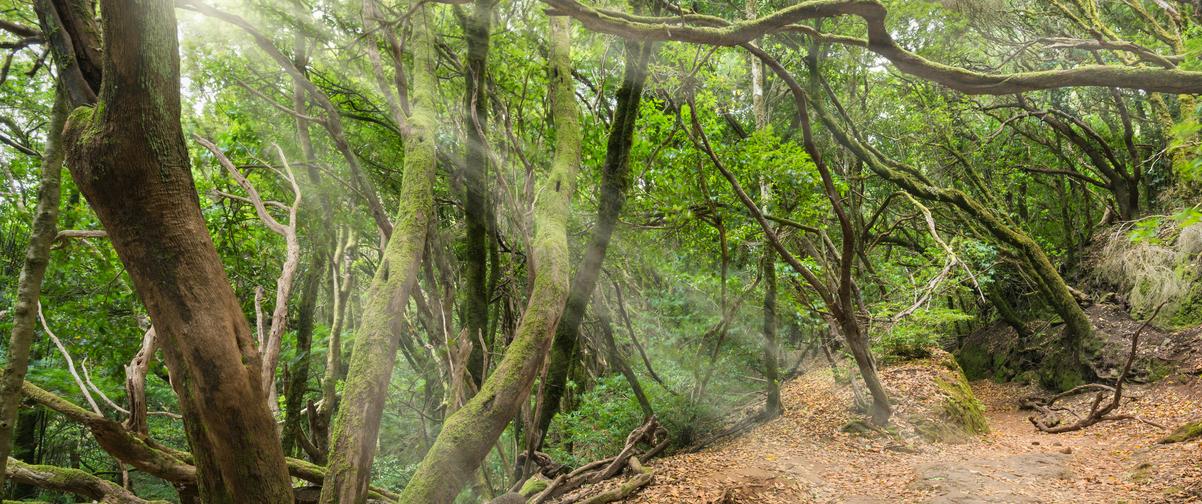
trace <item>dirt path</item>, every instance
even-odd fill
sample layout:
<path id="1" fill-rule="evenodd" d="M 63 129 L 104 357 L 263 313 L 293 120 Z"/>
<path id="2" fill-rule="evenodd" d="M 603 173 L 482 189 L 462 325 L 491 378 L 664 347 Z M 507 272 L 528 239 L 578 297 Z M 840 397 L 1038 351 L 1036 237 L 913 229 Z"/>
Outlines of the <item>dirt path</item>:
<path id="1" fill-rule="evenodd" d="M 853 417 L 847 410 L 848 390 L 834 384 L 829 372 L 815 372 L 788 383 L 783 391 L 787 414 L 737 438 L 696 453 L 679 455 L 654 462 L 657 479 L 629 502 L 638 503 L 882 503 L 905 502 L 956 503 L 1087 503 L 1202 502 L 1202 444 L 1197 442 L 1172 445 L 1154 444 L 1164 431 L 1137 421 L 1108 422 L 1080 432 L 1051 435 L 1038 432 L 1016 407 L 1018 398 L 1031 392 L 1018 386 L 978 382 L 972 387 L 986 407 L 991 433 L 957 444 L 903 443 L 885 435 L 869 438 L 838 431 Z M 1201 413 L 1196 379 L 1191 385 L 1136 386 L 1121 410 L 1171 427 Z M 902 379 L 886 369 L 883 373 L 887 383 Z"/>

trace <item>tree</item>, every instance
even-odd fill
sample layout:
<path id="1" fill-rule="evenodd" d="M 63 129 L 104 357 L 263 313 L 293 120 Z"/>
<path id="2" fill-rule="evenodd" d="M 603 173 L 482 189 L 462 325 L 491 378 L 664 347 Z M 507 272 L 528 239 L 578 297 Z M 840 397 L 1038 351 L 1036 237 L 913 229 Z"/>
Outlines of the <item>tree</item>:
<path id="1" fill-rule="evenodd" d="M 541 185 L 534 208 L 535 235 L 533 245 L 535 276 L 530 299 L 514 338 L 497 368 L 484 382 L 477 394 L 446 420 L 438 437 L 401 495 L 400 503 L 450 503 L 490 449 L 529 393 L 553 336 L 568 295 L 568 259 L 566 227 L 581 153 L 581 131 L 578 107 L 572 87 L 569 24 L 565 17 L 551 17 L 548 38 L 550 49 L 549 60 L 552 100 L 552 116 L 556 127 L 554 156 L 549 172 Z"/>
<path id="2" fill-rule="evenodd" d="M 128 270 L 163 342 L 163 348 L 185 416 L 189 441 L 195 451 L 200 493 L 205 502 L 292 501 L 291 486 L 259 376 L 261 363 L 250 330 L 202 219 L 180 123 L 179 68 L 174 6 L 169 1 L 102 1 L 100 29 L 85 27 L 92 21 L 81 4 L 64 11 L 45 4 L 39 11 L 43 24 L 66 33 L 103 34 L 103 48 L 84 64 L 70 51 L 56 51 L 57 64 L 72 92 L 73 109 L 65 127 L 66 162 L 78 186 L 100 218 L 115 249 Z M 80 78 L 81 68 L 105 68 L 97 89 L 93 79 Z M 68 43 L 92 49 L 91 40 L 76 38 Z M 90 94 L 95 96 L 94 104 L 79 101 Z"/>

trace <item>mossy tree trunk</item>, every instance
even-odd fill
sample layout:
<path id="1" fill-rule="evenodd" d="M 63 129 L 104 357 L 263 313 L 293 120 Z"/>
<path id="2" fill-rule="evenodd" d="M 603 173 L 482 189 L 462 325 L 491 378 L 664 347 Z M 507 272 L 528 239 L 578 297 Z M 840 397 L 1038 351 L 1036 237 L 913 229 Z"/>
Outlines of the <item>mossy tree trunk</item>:
<path id="1" fill-rule="evenodd" d="M 598 194 L 598 213 L 587 248 L 572 280 L 571 289 L 553 344 L 546 380 L 544 402 L 538 424 L 536 449 L 541 445 L 554 416 L 558 413 L 572 362 L 577 352 L 581 324 L 597 283 L 610 241 L 625 202 L 626 193 L 630 183 L 629 156 L 646 76 L 646 71 L 653 47 L 650 43 L 642 44 L 626 40 L 623 81 L 616 93 L 616 106 L 607 142 L 607 147 Z"/>
<path id="2" fill-rule="evenodd" d="M 321 503 L 360 504 L 367 500 L 371 468 L 383 410 L 397 354 L 401 329 L 412 291 L 415 287 L 426 244 L 427 231 L 433 214 L 433 190 L 436 162 L 436 84 L 434 72 L 435 42 L 431 32 L 433 6 L 424 3 L 416 6 L 410 19 L 412 33 L 410 45 L 414 54 L 411 112 L 407 120 L 410 129 L 405 144 L 400 202 L 393 231 L 367 293 L 351 356 L 345 387 L 331 432 L 329 461 L 320 499 Z"/>
<path id="3" fill-rule="evenodd" d="M 465 192 L 464 207 L 466 233 L 465 240 L 465 293 L 463 315 L 465 331 L 473 346 L 467 365 L 477 388 L 487 370 L 483 369 L 485 352 L 491 340 L 488 330 L 489 308 L 488 273 L 489 254 L 488 250 L 491 196 L 487 185 L 489 161 L 485 135 L 488 125 L 486 74 L 493 0 L 476 0 L 472 12 L 463 20 L 467 46 L 467 58 L 464 99 L 466 140 L 464 179 Z"/>
<path id="4" fill-rule="evenodd" d="M 445 504 L 453 502 L 463 485 L 470 479 L 518 409 L 527 398 L 559 322 L 569 291 L 569 272 L 566 228 L 580 159 L 582 130 L 571 78 L 569 23 L 566 17 L 551 17 L 550 24 L 551 103 L 555 130 L 555 151 L 550 171 L 538 190 L 534 208 L 535 235 L 532 244 L 534 279 L 530 297 L 515 336 L 496 369 L 483 384 L 477 394 L 446 420 L 442 430 L 401 495 L 399 502 L 409 504 Z"/>
<path id="5" fill-rule="evenodd" d="M 201 499 L 209 503 L 258 502 L 292 502 L 290 479 L 260 379 L 261 363 L 251 332 L 202 217 L 180 122 L 180 75 L 174 3 L 163 0 L 106 0 L 100 2 L 103 74 L 94 106 L 82 106 L 71 113 L 64 131 L 67 164 L 81 192 L 95 210 L 157 328 L 185 420 L 185 429 L 194 453 Z M 60 68 L 72 68 L 77 63 L 57 60 Z M 55 58 L 66 58 L 56 50 Z"/>
<path id="6" fill-rule="evenodd" d="M 9 344 L 6 350 L 7 363 L 0 379 L 0 492 L 4 487 L 5 467 L 13 446 L 13 436 L 21 401 L 21 387 L 28 368 L 43 278 L 49 262 L 50 246 L 55 238 L 61 194 L 60 187 L 63 160 L 62 133 L 68 110 L 67 98 L 62 89 L 57 89 L 45 147 L 42 157 L 40 184 L 31 235 L 17 286 Z"/>

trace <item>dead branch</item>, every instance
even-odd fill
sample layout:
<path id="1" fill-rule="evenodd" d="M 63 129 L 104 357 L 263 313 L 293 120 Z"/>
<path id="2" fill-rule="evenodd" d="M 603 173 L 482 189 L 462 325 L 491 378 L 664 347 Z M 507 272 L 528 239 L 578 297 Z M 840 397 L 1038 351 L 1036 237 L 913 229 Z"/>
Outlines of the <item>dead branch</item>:
<path id="1" fill-rule="evenodd" d="M 129 416 L 124 424 L 126 428 L 136 433 L 144 435 L 148 433 L 147 417 L 148 416 L 145 389 L 146 378 L 157 347 L 155 329 L 152 327 L 145 332 L 140 349 L 128 365 L 124 367 L 126 375 L 126 388 Z"/>
<path id="2" fill-rule="evenodd" d="M 1079 386 L 1046 399 L 1028 398 L 1023 401 L 1023 407 L 1034 409 L 1039 415 L 1033 415 L 1027 418 L 1039 430 L 1048 433 L 1060 433 L 1080 430 L 1103 421 L 1115 421 L 1127 419 L 1136 419 L 1152 425 L 1158 425 L 1131 415 L 1110 415 L 1120 406 L 1123 385 L 1137 354 L 1140 335 L 1156 317 L 1166 303 L 1161 303 L 1147 320 L 1142 323 L 1132 335 L 1130 350 L 1121 372 L 1113 387 L 1102 384 L 1090 384 Z M 1061 419 L 1054 411 L 1060 408 L 1054 407 L 1055 402 L 1066 397 L 1070 397 L 1093 391 L 1098 391 L 1091 401 L 1088 414 L 1071 424 L 1061 425 Z M 1107 392 L 1111 394 L 1110 400 L 1105 402 Z"/>
<path id="3" fill-rule="evenodd" d="M 194 134 L 194 139 L 212 153 L 231 176 L 246 193 L 260 220 L 272 231 L 284 237 L 286 244 L 285 260 L 277 281 L 276 301 L 272 314 L 270 329 L 265 339 L 261 323 L 259 324 L 260 350 L 262 357 L 261 377 L 263 388 L 267 393 L 267 402 L 272 412 L 278 412 L 277 390 L 274 384 L 282 339 L 287 323 L 288 303 L 300 258 L 300 247 L 297 231 L 297 215 L 302 199 L 302 193 L 291 168 L 282 150 L 278 145 L 274 147 L 284 167 L 283 179 L 290 185 L 294 200 L 287 208 L 287 223 L 282 223 L 270 214 L 264 201 L 256 189 L 228 158 L 210 141 Z M 256 313 L 259 313 L 258 300 L 256 295 Z"/>
<path id="4" fill-rule="evenodd" d="M 618 487 L 595 495 L 581 501 L 581 504 L 605 504 L 622 500 L 632 495 L 648 484 L 653 480 L 654 476 L 652 471 L 642 466 L 637 457 L 631 457 L 629 461 L 629 465 L 636 475 L 622 484 Z"/>
<path id="5" fill-rule="evenodd" d="M 611 502 L 628 496 L 650 482 L 651 474 L 641 465 L 640 458 L 646 460 L 659 454 L 666 446 L 669 440 L 666 431 L 653 415 L 641 426 L 633 431 L 628 436 L 624 447 L 617 456 L 591 462 L 567 474 L 558 476 L 542 491 L 529 500 L 529 504 L 539 504 L 553 500 L 586 484 L 596 483 L 614 476 L 624 467 L 629 467 L 636 473 L 636 477 L 621 486 L 618 494 L 611 495 L 612 500 L 593 500 L 597 498 L 604 499 L 606 494 L 600 494 L 583 502 L 600 503 Z M 638 455 L 637 446 L 642 442 L 652 446 L 644 452 Z M 576 502 L 575 497 L 562 500 L 561 504 Z"/>
<path id="6" fill-rule="evenodd" d="M 55 345 L 67 363 L 68 370 L 94 412 L 98 415 L 102 414 L 100 409 L 94 398 L 75 367 L 73 359 L 59 338 L 50 330 L 43 313 L 40 303 L 38 305 L 38 316 L 44 331 Z"/>

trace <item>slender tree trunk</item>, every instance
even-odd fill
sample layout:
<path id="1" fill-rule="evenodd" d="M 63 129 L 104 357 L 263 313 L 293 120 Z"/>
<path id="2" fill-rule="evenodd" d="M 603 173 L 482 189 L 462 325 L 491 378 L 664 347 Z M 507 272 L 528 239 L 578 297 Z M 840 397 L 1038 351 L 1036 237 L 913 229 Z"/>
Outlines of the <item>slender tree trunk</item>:
<path id="1" fill-rule="evenodd" d="M 41 427 L 45 420 L 46 411 L 39 406 L 21 410 L 18 415 L 15 436 L 13 440 L 12 458 L 30 464 L 38 464 L 38 452 Z M 32 499 L 37 496 L 38 490 L 35 486 L 24 484 L 14 483 L 11 487 L 8 497 L 17 500 Z"/>
<path id="2" fill-rule="evenodd" d="M 651 43 L 642 44 L 627 41 L 626 46 L 626 59 L 622 84 L 616 92 L 617 104 L 608 138 L 606 156 L 603 166 L 598 198 L 599 204 L 598 213 L 588 246 L 574 276 L 562 319 L 557 327 L 547 374 L 544 405 L 539 417 L 536 447 L 541 445 L 553 418 L 559 410 L 572 360 L 577 350 L 580 328 L 589 301 L 593 295 L 612 235 L 623 207 L 630 182 L 629 156 L 646 76 L 646 68 L 653 48 Z"/>
<path id="3" fill-rule="evenodd" d="M 635 373 L 629 364 L 624 353 L 618 346 L 615 340 L 614 335 L 611 313 L 608 305 L 602 302 L 594 302 L 593 307 L 599 321 L 600 328 L 606 349 L 613 366 L 617 367 L 630 386 L 644 414 L 644 419 L 650 418 L 654 413 L 649 400 Z"/>
<path id="4" fill-rule="evenodd" d="M 61 89 L 57 89 L 42 160 L 40 185 L 30 240 L 18 282 L 9 345 L 6 350 L 7 362 L 0 383 L 0 492 L 4 487 L 5 468 L 13 445 L 13 435 L 21 400 L 21 387 L 27 371 L 38 312 L 39 299 L 44 275 L 49 262 L 50 247 L 56 235 L 57 221 L 61 194 L 60 190 L 61 172 L 64 156 L 62 145 L 62 133 L 67 114 L 67 98 Z"/>
<path id="5" fill-rule="evenodd" d="M 67 163 L 78 186 L 96 212 L 155 324 L 179 399 L 187 435 L 194 452 L 201 498 L 208 503 L 259 502 L 292 502 L 291 483 L 260 381 L 261 363 L 248 324 L 231 287 L 202 216 L 180 124 L 179 65 L 174 3 L 163 0 L 104 0 L 100 2 L 103 39 L 104 74 L 95 107 L 78 107 L 70 116 L 64 132 Z"/>
<path id="6" fill-rule="evenodd" d="M 408 119 L 411 130 L 406 140 L 400 204 L 392 234 L 368 291 L 351 358 L 345 387 L 331 434 L 329 464 L 320 499 L 325 504 L 360 504 L 366 501 L 371 469 L 383 410 L 396 358 L 400 335 L 412 291 L 415 287 L 425 247 L 428 227 L 433 214 L 433 189 L 436 161 L 436 84 L 434 72 L 434 40 L 431 31 L 431 6 L 423 3 L 416 5 L 410 18 L 414 56 L 411 114 Z"/>
<path id="7" fill-rule="evenodd" d="M 763 275 L 765 283 L 765 292 L 763 304 L 764 362 L 764 377 L 767 382 L 766 388 L 767 396 L 765 412 L 771 417 L 779 416 L 783 411 L 780 393 L 779 355 L 778 336 L 776 315 L 777 311 L 777 283 L 775 263 L 776 255 L 770 248 L 766 247 L 763 259 Z"/>
<path id="8" fill-rule="evenodd" d="M 464 206 L 466 229 L 465 266 L 464 328 L 473 346 L 469 359 L 468 368 L 477 388 L 487 370 L 483 369 L 485 352 L 490 344 L 488 330 L 489 305 L 488 278 L 488 249 L 491 197 L 488 190 L 488 158 L 485 132 L 488 126 L 486 73 L 493 0 L 476 0 L 471 14 L 463 21 L 467 44 L 467 70 L 465 74 L 465 110 L 466 148 L 464 178 L 465 191 Z"/>
<path id="9" fill-rule="evenodd" d="M 763 301 L 763 324 L 762 329 L 764 337 L 763 353 L 763 370 L 765 381 L 766 400 L 765 413 L 770 417 L 779 416 L 783 411 L 780 395 L 779 352 L 776 312 L 777 302 L 776 254 L 770 245 L 765 244 L 761 264 L 761 272 L 764 280 L 765 290 Z M 764 66 L 762 61 L 752 55 L 750 59 L 751 76 L 752 104 L 756 128 L 760 130 L 769 126 L 768 110 L 764 95 Z M 772 197 L 771 181 L 762 177 L 760 181 L 761 210 L 765 216 L 769 215 Z M 748 0 L 746 6 L 747 19 L 757 18 L 758 4 L 757 0 Z"/>
<path id="10" fill-rule="evenodd" d="M 566 228 L 581 152 L 581 127 L 571 74 L 569 26 L 568 17 L 551 17 L 549 40 L 550 47 L 552 114 L 555 126 L 555 153 L 547 178 L 537 192 L 534 210 L 535 232 L 532 254 L 535 277 L 530 298 L 513 341 L 495 371 L 490 375 L 476 395 L 446 420 L 442 430 L 401 495 L 399 502 L 407 504 L 449 504 L 470 479 L 529 393 L 553 337 L 568 296 L 569 272 Z"/>
<path id="11" fill-rule="evenodd" d="M 309 269 L 306 273 L 299 304 L 296 331 L 296 352 L 297 360 L 295 366 L 289 369 L 289 380 L 285 390 L 285 422 L 282 434 L 283 448 L 288 455 L 294 454 L 298 445 L 298 438 L 305 435 L 301 429 L 301 421 L 302 413 L 305 409 L 304 398 L 307 391 L 310 371 L 310 358 L 317 298 L 326 263 L 322 254 L 315 254 Z"/>

